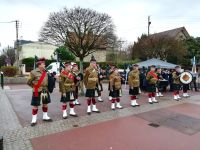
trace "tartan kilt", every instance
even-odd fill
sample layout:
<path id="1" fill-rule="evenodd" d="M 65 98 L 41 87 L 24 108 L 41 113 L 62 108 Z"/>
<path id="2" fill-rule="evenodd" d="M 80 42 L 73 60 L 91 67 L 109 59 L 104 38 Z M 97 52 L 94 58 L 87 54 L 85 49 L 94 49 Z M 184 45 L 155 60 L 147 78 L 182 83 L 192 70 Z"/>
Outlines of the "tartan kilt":
<path id="1" fill-rule="evenodd" d="M 139 87 L 133 87 L 133 89 L 130 88 L 129 91 L 129 95 L 138 95 L 139 93 Z"/>
<path id="2" fill-rule="evenodd" d="M 161 83 L 157 83 L 156 86 L 160 92 L 161 90 L 162 92 L 163 86 Z"/>
<path id="3" fill-rule="evenodd" d="M 111 96 L 111 91 L 109 91 L 109 96 Z"/>
<path id="4" fill-rule="evenodd" d="M 72 101 L 76 100 L 75 99 L 75 92 L 66 92 L 66 96 L 65 98 L 62 94 L 61 97 L 61 98 L 60 102 L 64 103 Z M 73 98 L 72 99 L 71 94 L 73 94 Z M 70 99 L 70 97 L 71 97 L 71 98 Z"/>
<path id="5" fill-rule="evenodd" d="M 156 92 L 156 85 L 154 84 L 148 84 L 146 89 L 147 91 L 147 92 L 151 93 L 152 92 Z"/>
<path id="6" fill-rule="evenodd" d="M 102 92 L 103 90 L 103 85 L 100 83 L 98 87 L 99 88 L 99 92 Z"/>
<path id="7" fill-rule="evenodd" d="M 190 90 L 190 88 L 189 84 L 183 84 L 183 90 L 185 91 Z"/>
<path id="8" fill-rule="evenodd" d="M 173 90 L 176 91 L 180 90 L 181 88 L 181 84 L 173 84 Z"/>
<path id="9" fill-rule="evenodd" d="M 85 97 L 93 98 L 98 96 L 98 89 L 86 89 Z"/>
<path id="10" fill-rule="evenodd" d="M 117 98 L 122 96 L 122 90 L 120 89 L 115 89 L 113 86 L 113 91 L 110 91 L 110 96 L 113 98 Z"/>
<path id="11" fill-rule="evenodd" d="M 79 91 L 79 87 L 77 86 L 75 87 L 74 98 L 77 99 L 78 97 Z"/>
<path id="12" fill-rule="evenodd" d="M 47 104 L 51 103 L 50 95 L 48 91 L 47 93 L 47 98 L 43 99 L 41 99 L 41 92 L 38 92 L 38 95 L 40 96 L 36 97 L 34 95 L 34 91 L 33 93 L 31 103 L 32 106 L 40 106 L 41 104 L 41 100 L 42 102 L 42 104 Z"/>

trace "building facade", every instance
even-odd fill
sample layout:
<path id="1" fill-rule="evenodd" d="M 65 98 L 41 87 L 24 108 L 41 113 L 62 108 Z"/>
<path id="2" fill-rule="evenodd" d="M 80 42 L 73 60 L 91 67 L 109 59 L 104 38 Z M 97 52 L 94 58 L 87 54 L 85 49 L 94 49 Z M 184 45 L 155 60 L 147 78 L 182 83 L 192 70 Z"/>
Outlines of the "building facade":
<path id="1" fill-rule="evenodd" d="M 36 56 L 35 55 L 39 57 L 45 57 L 47 59 L 51 59 L 56 48 L 57 48 L 59 47 L 50 44 L 38 41 L 30 41 L 20 40 L 19 43 L 19 61 L 20 61 L 25 58 L 32 57 Z"/>

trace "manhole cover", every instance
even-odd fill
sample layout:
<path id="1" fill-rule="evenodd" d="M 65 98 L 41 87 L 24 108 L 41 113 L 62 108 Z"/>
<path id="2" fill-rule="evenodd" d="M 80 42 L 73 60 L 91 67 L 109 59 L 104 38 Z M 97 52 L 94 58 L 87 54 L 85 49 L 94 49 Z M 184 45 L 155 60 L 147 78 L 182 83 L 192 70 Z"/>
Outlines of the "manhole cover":
<path id="1" fill-rule="evenodd" d="M 160 126 L 160 125 L 155 123 L 152 123 L 148 124 L 148 125 L 156 128 Z"/>
<path id="2" fill-rule="evenodd" d="M 73 127 L 80 127 L 77 125 L 73 125 Z"/>

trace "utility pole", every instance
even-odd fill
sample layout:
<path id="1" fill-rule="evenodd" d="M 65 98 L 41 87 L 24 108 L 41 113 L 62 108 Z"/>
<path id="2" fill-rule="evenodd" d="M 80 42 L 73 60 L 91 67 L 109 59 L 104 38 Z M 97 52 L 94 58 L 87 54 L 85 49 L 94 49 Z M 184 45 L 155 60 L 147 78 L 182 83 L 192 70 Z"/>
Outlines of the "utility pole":
<path id="1" fill-rule="evenodd" d="M 16 51 L 16 65 L 18 69 L 19 67 L 19 41 L 18 37 L 19 27 L 19 21 L 17 20 L 15 21 L 16 25 L 16 41 L 15 45 Z"/>
<path id="2" fill-rule="evenodd" d="M 150 16 L 148 16 L 148 37 L 150 33 L 150 24 L 151 26 Z"/>

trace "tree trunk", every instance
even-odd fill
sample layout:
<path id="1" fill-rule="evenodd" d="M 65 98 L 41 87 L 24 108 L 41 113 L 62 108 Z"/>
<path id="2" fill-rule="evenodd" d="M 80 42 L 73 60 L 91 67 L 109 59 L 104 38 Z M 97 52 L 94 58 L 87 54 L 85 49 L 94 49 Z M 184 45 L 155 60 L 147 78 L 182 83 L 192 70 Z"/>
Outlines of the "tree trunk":
<path id="1" fill-rule="evenodd" d="M 80 82 L 80 93 L 83 97 L 84 93 L 84 86 L 83 82 L 84 81 Z M 80 69 L 80 71 L 83 75 L 83 58 L 79 58 L 80 62 L 80 67 L 79 65 Z"/>

